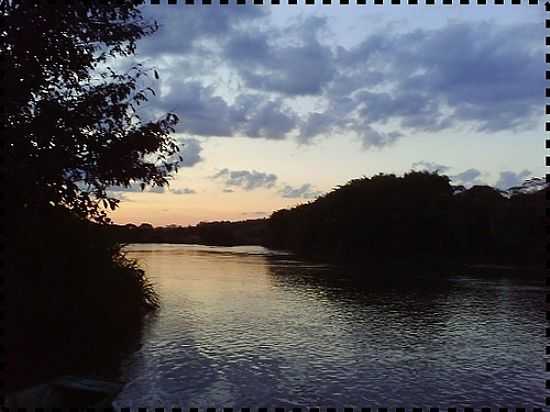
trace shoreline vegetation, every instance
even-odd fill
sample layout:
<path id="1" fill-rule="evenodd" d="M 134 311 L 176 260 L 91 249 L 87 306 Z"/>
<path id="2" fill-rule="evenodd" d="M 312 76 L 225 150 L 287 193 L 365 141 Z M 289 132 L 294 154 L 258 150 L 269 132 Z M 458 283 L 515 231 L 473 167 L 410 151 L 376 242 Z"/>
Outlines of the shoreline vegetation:
<path id="1" fill-rule="evenodd" d="M 121 354 L 138 345 L 145 322 L 159 307 L 159 298 L 152 284 L 137 263 L 125 257 L 120 245 L 114 241 L 97 225 L 63 208 L 51 207 L 40 210 L 36 209 L 17 211 L 18 221 L 25 221 L 26 225 L 12 227 L 13 243 L 9 246 L 7 260 L 11 265 L 6 281 L 8 311 L 6 315 L 7 328 L 6 345 L 10 349 L 5 372 L 8 378 L 6 392 L 13 392 L 67 373 L 103 377 L 116 380 L 116 376 L 107 375 L 117 369 Z"/>
<path id="2" fill-rule="evenodd" d="M 468 189 L 451 185 L 449 177 L 433 172 L 412 172 L 399 176 L 384 174 L 352 180 L 315 200 L 289 209 L 278 210 L 268 218 L 231 222 L 202 222 L 195 226 L 181 227 L 176 225 L 157 227 L 147 224 L 110 225 L 106 228 L 114 239 L 123 243 L 171 243 L 217 245 L 221 246 L 254 245 L 289 251 L 300 257 L 324 262 L 357 265 L 365 261 L 389 264 L 404 262 L 408 264 L 435 261 L 486 273 L 541 270 L 544 263 L 545 183 L 541 178 L 530 179 L 520 186 L 503 191 L 489 186 L 474 186 Z"/>
<path id="3" fill-rule="evenodd" d="M 109 2 L 89 2 L 51 3 L 14 0 L 0 3 L 4 25 L 4 35 L 0 37 L 0 47 L 4 60 L 4 123 L 4 175 L 7 216 L 7 237 L 5 257 L 6 317 L 5 321 L 7 357 L 4 372 L 7 394 L 64 374 L 106 376 L 119 367 L 124 353 L 138 345 L 145 321 L 159 306 L 158 294 L 138 265 L 125 257 L 120 245 L 100 229 L 109 222 L 108 211 L 117 209 L 119 201 L 111 196 L 109 188 L 116 186 L 163 187 L 178 169 L 180 147 L 173 134 L 179 117 L 172 113 L 160 114 L 148 120 L 142 119 L 137 108 L 151 97 L 160 77 L 156 70 L 139 63 L 119 65 L 120 61 L 132 62 L 138 40 L 155 32 L 159 27 L 156 22 L 142 15 L 138 2 L 121 2 L 115 7 Z"/>
<path id="4" fill-rule="evenodd" d="M 32 2 L 15 0 L 1 3 L 6 35 L 0 37 L 0 48 L 5 56 L 4 165 L 7 239 L 5 256 L 6 338 L 5 391 L 9 393 L 69 372 L 109 378 L 114 365 L 120 369 L 121 355 L 138 346 L 146 320 L 159 308 L 159 299 L 153 285 L 136 263 L 125 257 L 120 244 L 131 242 L 158 242 L 220 244 L 259 244 L 313 259 L 359 263 L 367 256 L 378 256 L 381 262 L 391 261 L 396 256 L 414 258 L 421 255 L 438 256 L 443 260 L 490 257 L 491 263 L 524 265 L 544 261 L 544 196 L 540 178 L 503 194 L 493 188 L 478 186 L 468 190 L 450 185 L 447 177 L 425 172 L 412 172 L 402 177 L 384 175 L 354 180 L 311 203 L 276 212 L 269 219 L 240 222 L 205 223 L 193 228 L 154 228 L 148 224 L 137 227 L 109 225 L 108 211 L 120 206 L 110 190 L 114 187 L 164 188 L 183 160 L 175 133 L 178 115 L 169 113 L 144 121 L 137 108 L 152 96 L 160 78 L 158 72 L 139 63 L 129 66 L 118 63 L 132 60 L 138 40 L 154 33 L 160 25 L 143 16 L 137 2 L 121 2 L 114 8 L 110 2 Z"/>

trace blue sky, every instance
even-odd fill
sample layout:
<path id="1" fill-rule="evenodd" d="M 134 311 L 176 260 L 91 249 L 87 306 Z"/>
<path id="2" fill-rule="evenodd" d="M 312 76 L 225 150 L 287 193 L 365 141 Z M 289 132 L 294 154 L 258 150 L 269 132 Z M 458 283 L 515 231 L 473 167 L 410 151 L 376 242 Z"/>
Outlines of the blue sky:
<path id="1" fill-rule="evenodd" d="M 121 223 L 192 224 L 202 220 L 234 220 L 267 216 L 273 211 L 309 200 L 353 178 L 382 172 L 401 174 L 412 169 L 437 169 L 453 178 L 453 183 L 497 185 L 505 189 L 531 176 L 543 176 L 544 38 L 545 34 L 543 6 L 390 6 L 322 6 L 269 6 L 169 5 L 144 5 L 144 15 L 159 22 L 160 31 L 138 43 L 136 59 L 158 70 L 161 79 L 150 84 L 158 94 L 145 105 L 146 114 L 155 117 L 170 110 L 181 118 L 176 137 L 182 143 L 183 165 L 167 190 L 154 192 L 126 192 L 113 220 Z"/>

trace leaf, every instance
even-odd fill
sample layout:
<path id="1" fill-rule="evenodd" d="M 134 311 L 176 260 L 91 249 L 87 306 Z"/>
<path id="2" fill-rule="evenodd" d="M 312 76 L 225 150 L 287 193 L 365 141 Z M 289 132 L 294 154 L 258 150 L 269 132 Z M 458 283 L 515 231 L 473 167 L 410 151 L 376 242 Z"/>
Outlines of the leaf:
<path id="1" fill-rule="evenodd" d="M 152 181 L 168 173 L 146 161 L 145 155 L 160 153 L 169 156 L 169 124 L 142 121 L 139 112 L 140 106 L 156 91 L 150 88 L 134 95 L 141 86 L 141 76 L 150 77 L 152 70 L 156 80 L 160 79 L 159 72 L 140 63 L 122 71 L 117 59 L 134 53 L 136 40 L 151 33 L 159 26 L 139 18 L 139 11 L 128 2 L 123 2 L 121 7 L 110 7 L 87 1 L 85 5 L 56 8 L 52 19 L 39 16 L 39 10 L 25 9 L 5 17 L 8 26 L 29 34 L 35 30 L 53 35 L 35 42 L 18 40 L 18 36 L 4 36 L 3 43 L 10 51 L 9 68 L 29 62 L 24 71 L 29 77 L 20 83 L 9 84 L 5 91 L 7 101 L 13 101 L 6 110 L 13 128 L 6 147 L 13 147 L 8 160 L 18 181 L 12 185 L 24 187 L 21 204 L 51 203 L 57 206 L 65 206 L 93 219 L 101 217 L 101 206 L 117 207 L 118 201 L 100 199 L 107 194 L 94 188 L 110 187 L 116 181 L 145 181 L 142 190 Z M 18 136 L 30 135 L 29 144 Z M 63 184 L 70 189 L 55 190 Z M 56 33 L 63 33 L 61 37 L 52 36 Z M 114 56 L 113 65 L 108 56 Z"/>

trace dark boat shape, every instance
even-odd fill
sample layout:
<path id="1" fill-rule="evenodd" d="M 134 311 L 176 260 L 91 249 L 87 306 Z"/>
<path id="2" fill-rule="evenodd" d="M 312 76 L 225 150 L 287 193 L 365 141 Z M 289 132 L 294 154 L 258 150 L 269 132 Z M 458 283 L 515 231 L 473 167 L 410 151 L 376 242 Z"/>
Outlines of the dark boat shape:
<path id="1" fill-rule="evenodd" d="M 72 376 L 63 376 L 48 383 L 37 385 L 9 395 L 5 397 L 5 407 L 14 408 L 107 408 L 112 406 L 112 402 L 125 385 L 117 382 L 109 382 L 88 378 Z"/>

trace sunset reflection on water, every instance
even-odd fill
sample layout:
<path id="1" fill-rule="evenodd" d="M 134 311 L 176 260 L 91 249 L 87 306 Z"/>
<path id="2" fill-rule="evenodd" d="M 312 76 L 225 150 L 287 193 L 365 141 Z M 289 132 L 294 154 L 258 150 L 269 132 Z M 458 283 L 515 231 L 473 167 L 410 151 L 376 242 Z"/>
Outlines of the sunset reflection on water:
<path id="1" fill-rule="evenodd" d="M 288 255 L 257 247 L 226 248 L 188 245 L 129 245 L 128 256 L 136 259 L 156 285 L 162 301 L 161 311 L 148 324 L 143 337 L 143 347 L 126 360 L 123 373 L 128 384 L 115 402 L 116 406 L 252 407 L 263 406 L 387 406 L 542 406 L 544 387 L 543 357 L 544 291 L 543 281 L 502 278 L 481 279 L 471 275 L 422 279 L 413 274 L 406 280 L 393 280 L 386 275 L 365 272 L 362 281 L 351 277 L 341 268 L 300 261 Z M 383 281 L 364 281 L 373 276 L 383 277 Z"/>

